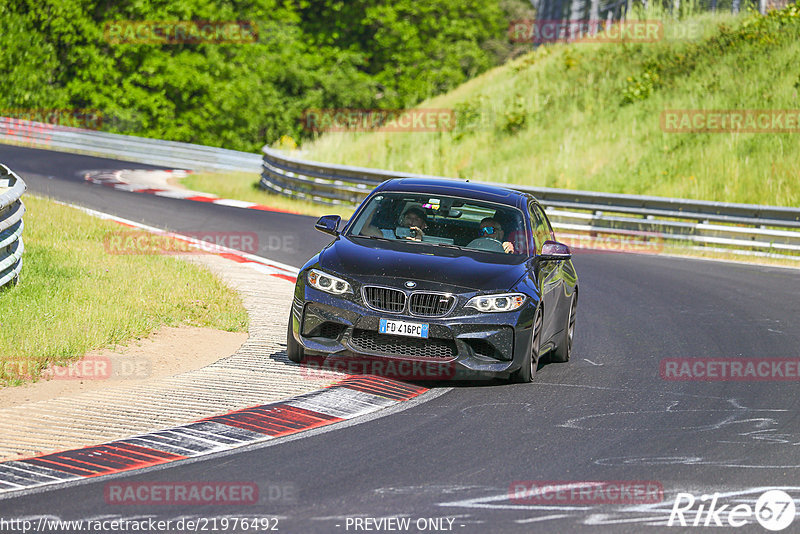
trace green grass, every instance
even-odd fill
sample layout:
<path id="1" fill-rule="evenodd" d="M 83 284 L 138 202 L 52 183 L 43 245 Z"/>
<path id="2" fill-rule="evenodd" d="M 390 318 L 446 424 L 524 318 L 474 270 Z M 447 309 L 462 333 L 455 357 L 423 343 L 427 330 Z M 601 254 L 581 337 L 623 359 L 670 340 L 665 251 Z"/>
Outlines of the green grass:
<path id="1" fill-rule="evenodd" d="M 450 132 L 409 132 L 327 133 L 302 147 L 307 159 L 400 171 L 518 184 L 600 191 L 789 206 L 800 206 L 800 134 L 750 133 L 664 133 L 660 127 L 660 112 L 671 109 L 799 109 L 800 9 L 795 5 L 768 15 L 700 15 L 683 22 L 665 21 L 665 35 L 672 36 L 687 28 L 699 30 L 695 39 L 668 39 L 655 43 L 558 44 L 543 47 L 466 83 L 447 94 L 424 102 L 418 107 L 455 109 L 457 126 Z M 651 12 L 638 15 L 645 20 L 662 14 Z"/>
<path id="2" fill-rule="evenodd" d="M 104 247 L 104 237 L 110 232 L 125 231 L 121 225 L 91 217 L 75 209 L 56 204 L 48 200 L 27 195 L 25 199 L 24 262 L 19 285 L 0 290 L 0 385 L 12 385 L 39 378 L 41 371 L 51 364 L 67 363 L 80 357 L 89 350 L 121 344 L 146 336 L 162 326 L 190 325 L 245 332 L 248 319 L 238 294 L 220 281 L 207 270 L 173 256 L 108 254 Z"/>
<path id="3" fill-rule="evenodd" d="M 308 215 L 317 216 L 328 214 L 337 214 L 345 218 L 349 218 L 355 208 L 345 206 L 323 205 L 270 193 L 258 187 L 259 175 L 242 172 L 229 172 L 225 173 L 207 173 L 191 174 L 180 180 L 181 184 L 189 189 L 213 194 L 223 198 L 233 199 L 254 202 L 278 210 Z"/>

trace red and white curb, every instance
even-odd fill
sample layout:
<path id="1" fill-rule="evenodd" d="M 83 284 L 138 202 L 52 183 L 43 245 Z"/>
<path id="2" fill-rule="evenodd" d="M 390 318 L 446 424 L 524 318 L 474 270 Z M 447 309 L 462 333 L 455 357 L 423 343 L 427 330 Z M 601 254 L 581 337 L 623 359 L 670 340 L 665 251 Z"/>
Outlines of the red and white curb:
<path id="1" fill-rule="evenodd" d="M 84 179 L 88 182 L 124 191 L 136 193 L 149 194 L 162 197 L 180 199 L 232 207 L 284 213 L 296 213 L 288 210 L 283 210 L 251 202 L 232 199 L 223 199 L 211 194 L 174 187 L 168 184 L 168 178 L 181 178 L 187 176 L 192 171 L 180 170 L 158 170 L 154 171 L 140 170 L 91 170 L 82 172 Z"/>
<path id="2" fill-rule="evenodd" d="M 73 204 L 56 201 L 54 202 L 71 207 L 98 218 L 112 221 L 124 226 L 144 230 L 154 234 L 169 237 L 180 241 L 189 243 L 200 252 L 214 254 L 229 260 L 244 264 L 265 274 L 295 283 L 298 271 L 295 267 L 234 249 L 211 243 L 177 233 L 167 231 L 154 227 Z"/>
<path id="3" fill-rule="evenodd" d="M 351 376 L 327 388 L 285 400 L 244 409 L 208 418 L 192 423 L 95 446 L 0 463 L 0 495 L 45 486 L 125 472 L 186 459 L 199 457 L 267 441 L 363 416 L 415 398 L 428 390 L 423 387 L 374 376 Z"/>

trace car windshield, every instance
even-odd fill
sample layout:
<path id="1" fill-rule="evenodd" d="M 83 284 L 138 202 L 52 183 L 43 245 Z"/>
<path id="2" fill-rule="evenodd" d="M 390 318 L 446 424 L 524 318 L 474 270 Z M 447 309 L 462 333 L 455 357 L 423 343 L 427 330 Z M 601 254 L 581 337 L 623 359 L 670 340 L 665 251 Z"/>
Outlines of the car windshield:
<path id="1" fill-rule="evenodd" d="M 346 235 L 356 237 L 366 237 L 413 242 L 424 244 L 455 247 L 471 250 L 502 254 L 528 255 L 528 238 L 524 216 L 520 210 L 509 206 L 467 198 L 413 193 L 383 193 L 372 198 L 353 220 Z"/>

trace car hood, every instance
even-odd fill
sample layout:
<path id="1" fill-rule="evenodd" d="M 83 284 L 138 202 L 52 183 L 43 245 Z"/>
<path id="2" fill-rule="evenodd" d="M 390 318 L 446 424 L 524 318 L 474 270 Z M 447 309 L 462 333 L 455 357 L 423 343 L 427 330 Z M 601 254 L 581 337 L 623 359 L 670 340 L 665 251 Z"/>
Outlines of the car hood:
<path id="1" fill-rule="evenodd" d="M 398 278 L 406 280 L 424 281 L 471 290 L 488 291 L 496 290 L 503 291 L 511 289 L 526 272 L 526 257 L 517 255 L 507 255 L 468 251 L 399 241 L 388 241 L 357 237 L 353 238 L 340 236 L 320 253 L 319 267 L 346 276 L 374 280 L 375 277 Z"/>

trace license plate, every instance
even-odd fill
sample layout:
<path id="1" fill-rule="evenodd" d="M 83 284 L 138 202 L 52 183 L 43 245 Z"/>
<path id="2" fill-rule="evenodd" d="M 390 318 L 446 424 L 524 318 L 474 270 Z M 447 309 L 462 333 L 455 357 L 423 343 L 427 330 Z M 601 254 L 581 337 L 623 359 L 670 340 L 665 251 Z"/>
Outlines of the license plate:
<path id="1" fill-rule="evenodd" d="M 429 324 L 416 323 L 401 321 L 384 319 L 380 319 L 379 328 L 380 333 L 422 338 L 428 338 Z"/>

